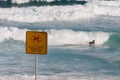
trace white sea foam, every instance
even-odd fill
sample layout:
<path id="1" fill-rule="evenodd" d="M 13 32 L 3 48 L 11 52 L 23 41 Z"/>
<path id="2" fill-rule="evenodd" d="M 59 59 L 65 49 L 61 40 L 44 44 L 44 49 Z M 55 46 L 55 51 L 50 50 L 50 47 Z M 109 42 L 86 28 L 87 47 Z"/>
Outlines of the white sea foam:
<path id="1" fill-rule="evenodd" d="M 99 75 L 100 76 L 96 75 L 92 75 L 91 73 L 91 76 L 89 72 L 88 74 L 90 75 L 83 74 L 85 73 L 80 73 L 76 74 L 77 73 L 73 73 L 72 72 L 71 76 L 67 76 L 71 74 L 64 74 L 49 76 L 38 76 L 37 79 L 39 80 L 43 79 L 41 80 L 97 80 L 95 79 L 100 80 L 119 80 L 120 77 L 118 76 L 113 76 Z M 0 76 L 0 80 L 9 80 L 7 79 L 12 80 L 27 80 L 25 79 L 30 80 L 34 80 L 35 77 L 34 76 L 22 75 L 13 75 L 9 76 L 5 75 L 4 76 Z M 76 76 L 72 76 L 72 74 L 76 75 L 74 74 L 78 75 L 79 74 L 79 76 L 75 77 Z"/>
<path id="2" fill-rule="evenodd" d="M 115 16 L 120 16 L 119 13 L 120 15 L 120 7 L 110 6 L 106 6 L 94 4 L 93 6 L 94 8 L 94 13 L 97 15 L 102 15 Z"/>
<path id="3" fill-rule="evenodd" d="M 109 39 L 110 33 L 100 32 L 90 32 L 76 31 L 65 29 L 60 30 L 50 29 L 52 30 L 47 30 L 48 36 L 48 45 L 59 45 L 74 44 L 87 45 L 89 41 L 94 40 L 96 40 L 96 45 L 101 45 L 103 44 Z M 22 41 L 26 42 L 25 41 L 25 37 L 27 29 L 20 29 L 16 27 L 0 27 L 0 33 L 1 31 L 0 37 L 1 35 L 0 42 L 3 42 L 10 39 Z"/>
<path id="4" fill-rule="evenodd" d="M 86 10 L 83 6 L 79 5 L 75 5 L 77 6 L 49 6 L 33 7 L 20 8 L 14 7 L 5 9 L 1 8 L 0 9 L 0 19 L 5 20 L 15 21 L 22 22 L 42 22 L 47 21 L 62 20 L 68 20 L 83 19 L 89 19 L 87 18 L 92 17 L 95 15 L 91 14 L 91 12 L 89 13 L 90 10 L 86 8 Z"/>
<path id="5" fill-rule="evenodd" d="M 111 1 L 113 0 L 109 1 L 104 0 L 96 1 L 98 0 L 93 0 L 92 3 L 94 3 L 98 5 L 106 6 L 110 6 L 113 7 L 111 6 L 118 7 L 120 6 L 120 1 L 119 0 L 115 0 Z"/>
<path id="6" fill-rule="evenodd" d="M 42 22 L 46 21 L 63 20 L 76 20 L 80 19 L 82 20 L 92 18 L 96 18 L 96 16 L 103 15 L 116 16 L 120 16 L 119 13 L 120 15 L 120 9 L 119 4 L 120 6 L 120 1 L 92 1 L 94 2 L 90 2 L 85 5 L 78 5 L 56 6 L 48 6 L 32 7 L 25 7 L 19 8 L 15 7 L 9 8 L 0 8 L 0 19 L 3 20 L 15 21 L 22 22 Z"/>
<path id="7" fill-rule="evenodd" d="M 21 30 L 23 29 L 19 29 L 15 27 L 0 27 L 0 33 L 1 31 L 0 35 L 1 39 L 0 37 L 0 42 L 1 42 L 11 39 L 16 40 L 25 41 L 25 34 L 27 33 L 25 33 L 27 29 Z"/>

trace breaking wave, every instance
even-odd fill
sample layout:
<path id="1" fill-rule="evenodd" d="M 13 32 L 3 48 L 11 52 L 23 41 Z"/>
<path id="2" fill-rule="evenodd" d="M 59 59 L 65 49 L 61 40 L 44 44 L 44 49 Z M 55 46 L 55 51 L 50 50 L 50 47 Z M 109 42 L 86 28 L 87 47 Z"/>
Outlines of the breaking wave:
<path id="1" fill-rule="evenodd" d="M 48 44 L 53 45 L 60 45 L 73 44 L 88 45 L 88 42 L 92 40 L 95 40 L 96 44 L 97 45 L 101 45 L 105 43 L 109 38 L 110 34 L 105 32 L 91 32 L 79 31 L 75 32 L 77 31 L 67 30 L 51 30 L 47 32 L 49 33 L 49 39 L 50 43 Z"/>
<path id="2" fill-rule="evenodd" d="M 91 32 L 79 31 L 75 31 L 67 29 L 58 30 L 52 29 L 48 30 L 46 30 L 48 34 L 48 45 L 60 45 L 73 44 L 88 45 L 88 42 L 92 40 L 95 40 L 96 41 L 96 45 L 101 45 L 108 41 L 110 37 L 111 33 L 103 32 Z M 1 31 L 0 37 L 1 35 L 0 42 L 3 42 L 7 40 L 11 40 L 12 38 L 12 40 L 23 41 L 25 42 L 25 38 L 27 29 L 20 29 L 16 27 L 0 27 L 0 33 Z"/>
<path id="3" fill-rule="evenodd" d="M 110 46 L 120 46 L 120 34 L 118 33 L 111 33 L 99 31 L 98 32 L 92 31 L 93 32 L 79 31 L 75 31 L 68 29 L 63 29 L 59 30 L 53 29 L 49 29 L 51 30 L 46 30 L 46 31 L 48 34 L 48 45 L 73 45 L 71 44 L 76 45 L 76 44 L 79 45 L 88 45 L 88 42 L 92 40 L 95 40 L 96 45 L 101 45 L 106 44 Z M 1 35 L 0 42 L 8 41 L 6 40 L 12 40 L 10 39 L 14 40 L 21 41 L 25 42 L 26 38 L 26 31 L 29 29 L 20 29 L 16 27 L 0 27 L 0 33 L 1 31 L 0 37 Z M 39 31 L 41 31 L 40 29 Z"/>

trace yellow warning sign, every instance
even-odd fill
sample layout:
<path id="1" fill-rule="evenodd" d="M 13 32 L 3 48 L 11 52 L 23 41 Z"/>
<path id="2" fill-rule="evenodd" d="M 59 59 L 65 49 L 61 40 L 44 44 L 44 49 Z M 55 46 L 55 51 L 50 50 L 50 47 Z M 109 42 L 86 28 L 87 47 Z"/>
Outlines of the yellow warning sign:
<path id="1" fill-rule="evenodd" d="M 26 53 L 29 54 L 47 54 L 47 33 L 46 32 L 32 31 L 27 31 L 26 34 Z"/>

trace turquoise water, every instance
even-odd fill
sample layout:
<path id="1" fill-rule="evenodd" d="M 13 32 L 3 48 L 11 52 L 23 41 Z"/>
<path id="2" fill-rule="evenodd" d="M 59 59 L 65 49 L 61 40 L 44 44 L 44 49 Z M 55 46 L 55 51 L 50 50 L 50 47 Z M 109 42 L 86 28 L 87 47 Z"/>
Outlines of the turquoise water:
<path id="1" fill-rule="evenodd" d="M 39 60 L 38 65 L 38 80 L 42 79 L 45 80 L 81 80 L 79 79 L 86 80 L 118 80 L 120 75 L 120 47 L 119 42 L 120 44 L 120 39 L 119 30 L 120 32 L 119 24 L 118 22 L 110 21 L 112 19 L 118 19 L 120 18 L 112 17 L 104 17 L 100 18 L 99 18 L 94 21 L 90 20 L 90 22 L 84 23 L 86 22 L 74 21 L 73 22 L 67 21 L 60 21 L 60 23 L 70 23 L 67 25 L 71 25 L 71 27 L 67 27 L 63 25 L 59 25 L 58 27 L 46 27 L 45 29 L 48 33 L 48 54 L 46 55 L 38 55 Z M 29 55 L 25 53 L 25 44 L 24 40 L 18 40 L 14 38 L 10 37 L 9 39 L 6 39 L 0 43 L 0 73 L 0 78 L 4 80 L 8 78 L 12 80 L 19 78 L 20 79 L 27 79 L 29 80 L 34 79 L 34 72 L 35 56 L 33 55 Z M 2 27 L 1 29 L 8 32 L 13 30 L 13 32 L 19 30 L 20 33 L 18 33 L 19 35 L 25 32 L 24 26 L 30 26 L 26 29 L 31 30 L 35 30 L 40 29 L 38 30 L 44 29 L 37 26 L 35 28 L 30 25 L 31 24 L 22 24 L 22 28 L 18 27 L 19 28 L 11 27 L 13 28 Z M 95 47 L 89 47 L 88 43 L 84 43 L 86 42 L 84 40 L 83 43 L 79 41 L 79 38 L 82 38 L 83 41 L 86 37 L 87 34 L 87 38 L 92 39 L 91 37 L 95 38 L 96 40 L 97 41 Z M 67 38 L 70 38 L 68 37 L 74 38 L 71 43 Z M 51 22 L 52 25 L 59 24 L 56 22 Z M 45 27 L 48 23 L 44 23 Z M 80 36 L 80 34 L 84 34 L 84 36 Z M 13 23 L 12 25 L 16 24 L 19 25 L 17 23 Z M 97 40 L 101 40 L 100 42 L 98 41 Z M 7 34 L 8 36 L 8 33 L 4 33 Z M 110 22 L 110 24 L 107 23 Z M 3 22 L 2 25 L 4 24 Z M 58 37 L 55 36 L 57 35 Z M 4 76 L 3 78 L 1 77 Z"/>

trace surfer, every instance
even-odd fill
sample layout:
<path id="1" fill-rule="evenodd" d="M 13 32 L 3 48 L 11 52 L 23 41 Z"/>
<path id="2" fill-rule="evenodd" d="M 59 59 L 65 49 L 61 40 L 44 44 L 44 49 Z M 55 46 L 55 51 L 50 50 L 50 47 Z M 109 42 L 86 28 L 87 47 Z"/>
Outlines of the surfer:
<path id="1" fill-rule="evenodd" d="M 92 47 L 93 46 L 94 48 L 95 44 L 95 40 L 93 40 L 89 42 L 89 46 Z"/>

